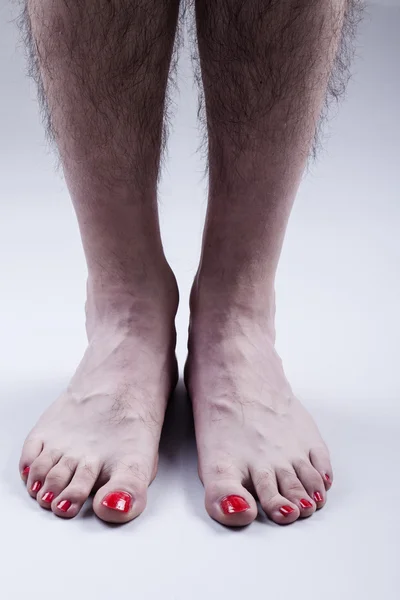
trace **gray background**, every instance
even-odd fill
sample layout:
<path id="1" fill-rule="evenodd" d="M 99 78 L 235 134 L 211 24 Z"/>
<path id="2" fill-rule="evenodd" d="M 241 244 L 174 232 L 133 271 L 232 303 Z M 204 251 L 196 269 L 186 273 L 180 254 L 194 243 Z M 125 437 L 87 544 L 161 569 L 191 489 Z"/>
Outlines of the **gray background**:
<path id="1" fill-rule="evenodd" d="M 283 528 L 270 523 L 262 516 L 250 527 L 240 531 L 227 530 L 209 519 L 203 506 L 203 491 L 196 473 L 196 456 L 191 422 L 184 392 L 180 386 L 168 416 L 162 443 L 159 475 L 150 490 L 148 508 L 138 520 L 122 528 L 105 525 L 94 516 L 89 506 L 74 521 L 64 521 L 43 510 L 26 495 L 17 470 L 21 442 L 39 415 L 66 384 L 85 348 L 84 317 L 85 267 L 77 226 L 62 177 L 53 171 L 54 158 L 47 152 L 32 85 L 24 76 L 24 63 L 8 2 L 0 0 L 0 271 L 2 284 L 0 299 L 0 441 L 1 595 L 9 600 L 24 598 L 128 598 L 177 600 L 215 598 L 238 600 L 244 597 L 351 599 L 397 599 L 400 581 L 398 574 L 400 494 L 399 271 L 400 248 L 399 231 L 400 199 L 399 184 L 400 0 L 371 5 L 361 29 L 353 77 L 344 106 L 328 128 L 324 152 L 304 179 L 291 219 L 278 276 L 278 346 L 294 388 L 314 414 L 332 451 L 336 479 L 326 508 L 311 519 Z M 180 92 L 168 158 L 160 192 L 160 208 L 166 252 L 179 280 L 182 301 L 178 317 L 178 353 L 181 366 L 184 360 L 188 314 L 188 292 L 197 265 L 207 192 L 196 124 L 196 94 L 191 82 L 189 60 L 181 60 Z"/>

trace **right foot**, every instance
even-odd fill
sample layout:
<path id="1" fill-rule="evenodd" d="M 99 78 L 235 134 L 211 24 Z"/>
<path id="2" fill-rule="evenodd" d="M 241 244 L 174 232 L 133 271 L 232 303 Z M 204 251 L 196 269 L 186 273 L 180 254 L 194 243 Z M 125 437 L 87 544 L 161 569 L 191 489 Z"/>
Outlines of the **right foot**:
<path id="1" fill-rule="evenodd" d="M 44 508 L 51 509 L 58 517 L 75 517 L 93 489 L 97 490 L 93 502 L 93 508 L 98 517 L 108 522 L 126 522 L 138 516 L 145 509 L 148 484 L 154 479 L 157 469 L 159 440 L 168 398 L 177 381 L 174 319 L 178 302 L 178 294 L 175 280 L 169 270 L 166 279 L 168 283 L 144 295 L 114 288 L 106 292 L 89 294 L 87 306 L 89 346 L 68 388 L 54 404 L 44 413 L 26 440 L 20 462 L 20 469 L 29 493 Z"/>

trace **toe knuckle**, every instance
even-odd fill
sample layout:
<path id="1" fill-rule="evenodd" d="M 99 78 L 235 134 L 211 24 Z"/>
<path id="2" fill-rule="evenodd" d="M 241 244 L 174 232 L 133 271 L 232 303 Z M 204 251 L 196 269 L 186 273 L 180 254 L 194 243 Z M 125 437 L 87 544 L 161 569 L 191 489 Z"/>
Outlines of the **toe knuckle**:
<path id="1" fill-rule="evenodd" d="M 58 448 L 53 448 L 49 453 L 50 461 L 51 459 L 52 464 L 56 464 L 60 458 L 61 454 L 62 454 L 61 450 L 57 449 Z"/>
<path id="2" fill-rule="evenodd" d="M 31 470 L 33 475 L 36 476 L 45 474 L 49 468 L 49 465 L 44 461 L 35 461 L 35 465 L 32 465 Z"/>
<path id="3" fill-rule="evenodd" d="M 151 478 L 151 471 L 150 467 L 142 463 L 129 460 L 118 460 L 115 464 L 111 471 L 114 475 L 124 479 L 134 480 L 136 486 L 144 486 L 148 484 Z"/>
<path id="4" fill-rule="evenodd" d="M 52 486 L 61 484 L 65 482 L 65 476 L 60 472 L 55 472 L 49 474 L 46 479 L 46 482 L 49 487 Z"/>
<path id="5" fill-rule="evenodd" d="M 271 469 L 264 469 L 259 471 L 254 475 L 253 482 L 255 486 L 258 490 L 262 490 L 270 486 L 275 483 L 275 472 Z"/>
<path id="6" fill-rule="evenodd" d="M 316 446 L 312 447 L 310 454 L 313 458 L 321 458 L 325 460 L 326 460 L 327 457 L 328 459 L 330 454 L 327 445 L 322 441 Z"/>
<path id="7" fill-rule="evenodd" d="M 68 455 L 63 457 L 62 462 L 62 466 L 70 472 L 75 471 L 77 460 L 72 456 Z"/>
<path id="8" fill-rule="evenodd" d="M 86 461 L 82 466 L 82 476 L 86 479 L 96 479 L 98 470 L 96 464 L 93 462 Z"/>
<path id="9" fill-rule="evenodd" d="M 305 457 L 301 457 L 294 461 L 292 462 L 295 464 L 295 468 L 300 471 L 305 470 L 309 470 L 311 465 L 310 466 L 310 461 L 307 457 L 303 456 Z"/>
<path id="10" fill-rule="evenodd" d="M 29 446 L 36 445 L 34 446 L 42 444 L 40 436 L 34 433 L 31 433 L 26 439 L 24 443 L 24 449 L 25 447 L 28 448 Z"/>
<path id="11" fill-rule="evenodd" d="M 209 475 L 216 477 L 217 479 L 226 478 L 232 478 L 234 471 L 232 462 L 226 461 L 219 461 L 210 466 L 211 467 L 207 470 Z"/>
<path id="12" fill-rule="evenodd" d="M 296 476 L 295 472 L 292 468 L 286 467 L 281 467 L 277 472 L 279 478 L 285 480 L 291 480 L 296 478 Z"/>
<path id="13" fill-rule="evenodd" d="M 302 484 L 298 481 L 297 482 L 293 481 L 288 485 L 286 489 L 286 493 L 291 494 L 304 493 L 304 488 Z"/>
<path id="14" fill-rule="evenodd" d="M 313 471 L 315 472 L 310 473 L 309 480 L 311 484 L 315 486 L 320 486 L 322 482 L 323 483 L 322 477 L 317 471 Z"/>
<path id="15" fill-rule="evenodd" d="M 264 510 L 269 511 L 271 511 L 282 504 L 282 499 L 279 493 L 275 493 L 270 496 L 270 497 L 266 498 L 261 501 L 261 504 Z"/>

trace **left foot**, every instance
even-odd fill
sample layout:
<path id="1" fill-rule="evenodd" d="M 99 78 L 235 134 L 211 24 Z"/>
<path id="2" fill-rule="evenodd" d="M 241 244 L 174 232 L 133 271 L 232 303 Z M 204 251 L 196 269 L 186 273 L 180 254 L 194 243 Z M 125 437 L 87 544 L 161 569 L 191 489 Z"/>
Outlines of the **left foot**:
<path id="1" fill-rule="evenodd" d="M 257 506 L 251 490 L 258 499 L 267 516 L 278 524 L 289 524 L 302 517 L 309 517 L 326 503 L 326 491 L 331 487 L 333 476 L 328 450 L 312 418 L 293 393 L 283 371 L 281 360 L 274 349 L 273 309 L 269 314 L 255 309 L 251 302 L 234 304 L 225 294 L 199 295 L 196 283 L 191 296 L 192 315 L 189 338 L 189 354 L 185 375 L 186 383 L 193 405 L 199 460 L 199 475 L 205 487 L 207 510 L 211 517 L 226 525 L 240 526 L 249 524 L 257 517 Z"/>

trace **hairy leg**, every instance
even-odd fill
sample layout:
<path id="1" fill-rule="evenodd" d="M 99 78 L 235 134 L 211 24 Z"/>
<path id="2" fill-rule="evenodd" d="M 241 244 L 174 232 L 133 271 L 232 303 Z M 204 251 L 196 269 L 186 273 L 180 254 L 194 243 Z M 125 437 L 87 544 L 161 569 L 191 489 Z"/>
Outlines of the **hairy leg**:
<path id="1" fill-rule="evenodd" d="M 191 321 L 186 381 L 193 401 L 199 457 L 199 472 L 206 489 L 206 508 L 211 516 L 226 524 L 241 525 L 251 522 L 257 514 L 254 492 L 268 516 L 278 523 L 291 523 L 300 516 L 309 516 L 324 505 L 333 475 L 328 451 L 311 417 L 293 394 L 274 346 L 274 279 L 289 215 L 313 142 L 335 64 L 340 67 L 339 47 L 357 12 L 356 0 L 218 0 L 196 0 L 197 31 L 207 119 L 209 159 L 209 200 L 201 261 L 191 296 Z"/>
<path id="2" fill-rule="evenodd" d="M 27 438 L 22 452 L 20 467 L 29 492 L 45 508 L 51 508 L 57 516 L 74 517 L 94 488 L 98 490 L 94 500 L 94 510 L 100 518 L 109 521 L 127 521 L 141 513 L 145 507 L 147 487 L 156 473 L 159 440 L 167 399 L 176 382 L 175 338 L 174 319 L 178 302 L 176 282 L 164 256 L 160 237 L 157 209 L 157 184 L 163 128 L 166 89 L 179 9 L 178 0 L 46 0 L 28 0 L 22 19 L 32 59 L 32 72 L 37 80 L 51 136 L 57 145 L 66 180 L 77 215 L 88 268 L 86 313 L 87 317 L 88 348 L 68 388 L 44 414 Z"/>

